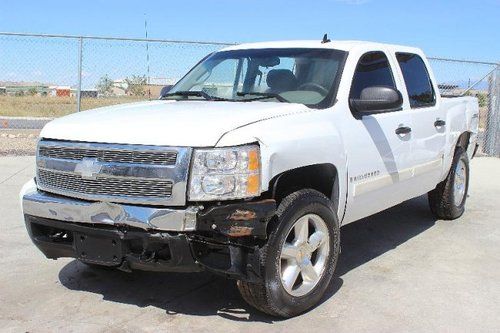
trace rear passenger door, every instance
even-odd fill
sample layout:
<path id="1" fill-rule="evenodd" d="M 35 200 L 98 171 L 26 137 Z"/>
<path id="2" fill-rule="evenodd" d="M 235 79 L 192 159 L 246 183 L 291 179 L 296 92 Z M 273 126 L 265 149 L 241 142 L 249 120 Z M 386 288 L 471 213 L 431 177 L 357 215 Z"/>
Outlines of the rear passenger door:
<path id="1" fill-rule="evenodd" d="M 399 69 L 406 87 L 405 91 L 402 91 L 405 101 L 403 108 L 405 112 L 411 115 L 412 123 L 412 144 L 411 163 L 413 166 L 413 174 L 414 180 L 412 185 L 416 191 L 415 195 L 423 194 L 434 188 L 439 181 L 441 175 L 445 144 L 446 144 L 446 120 L 444 112 L 439 108 L 437 95 L 433 85 L 425 62 L 419 54 L 398 52 L 395 54 Z"/>

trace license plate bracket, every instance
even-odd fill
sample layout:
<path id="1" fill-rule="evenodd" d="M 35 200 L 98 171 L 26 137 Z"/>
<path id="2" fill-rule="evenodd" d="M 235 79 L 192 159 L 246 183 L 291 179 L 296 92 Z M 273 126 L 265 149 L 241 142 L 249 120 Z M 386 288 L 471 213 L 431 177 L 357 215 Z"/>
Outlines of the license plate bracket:
<path id="1" fill-rule="evenodd" d="M 102 237 L 84 234 L 84 233 L 75 232 L 74 234 L 76 255 L 78 259 L 87 262 L 110 266 L 118 265 L 122 260 L 123 255 L 122 248 L 122 244 L 119 238 L 109 237 Z"/>

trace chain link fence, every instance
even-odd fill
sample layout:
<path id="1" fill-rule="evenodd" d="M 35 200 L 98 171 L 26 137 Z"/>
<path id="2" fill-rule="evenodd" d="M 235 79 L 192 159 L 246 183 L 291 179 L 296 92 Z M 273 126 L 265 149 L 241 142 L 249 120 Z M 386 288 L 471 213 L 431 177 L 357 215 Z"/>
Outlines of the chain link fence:
<path id="1" fill-rule="evenodd" d="M 225 43 L 140 39 L 0 33 L 0 128 L 39 128 L 50 119 L 71 113 L 103 106 L 158 98 L 161 90 L 164 86 L 172 85 L 196 63 L 205 56 L 229 44 Z M 472 95 L 478 98 L 480 106 L 480 145 L 482 154 L 500 156 L 500 72 L 499 65 L 494 63 L 437 58 L 429 58 L 443 96 Z"/>
<path id="2" fill-rule="evenodd" d="M 29 117 L 56 117 L 101 106 L 158 98 L 161 88 L 166 85 L 172 85 L 197 62 L 203 57 L 229 44 L 206 42 L 109 38 L 73 36 L 13 34 L 0 33 L 0 116 Z"/>
<path id="3" fill-rule="evenodd" d="M 479 107 L 479 142 L 480 146 L 479 153 L 499 157 L 500 155 L 500 66 L 496 63 L 438 58 L 429 57 L 431 66 L 437 80 L 441 95 L 445 97 L 464 96 L 473 96 L 478 99 Z"/>

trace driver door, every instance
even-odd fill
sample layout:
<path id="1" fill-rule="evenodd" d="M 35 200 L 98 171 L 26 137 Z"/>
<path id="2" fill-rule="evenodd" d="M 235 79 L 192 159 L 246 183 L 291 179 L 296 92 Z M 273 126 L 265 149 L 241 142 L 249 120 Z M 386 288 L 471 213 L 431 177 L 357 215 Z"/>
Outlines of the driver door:
<path id="1" fill-rule="evenodd" d="M 411 116 L 403 111 L 394 111 L 380 112 L 362 115 L 351 109 L 353 115 L 344 131 L 345 143 L 347 147 L 348 157 L 349 195 L 347 211 L 344 224 L 378 212 L 401 202 L 409 198 L 406 182 L 411 176 L 411 147 L 412 139 L 411 132 L 401 133 L 400 128 L 411 128 L 412 124 Z M 401 84 L 393 74 L 394 65 L 383 51 L 367 52 L 360 58 L 353 76 L 350 94 L 350 98 L 358 98 L 364 88 L 375 86 L 387 86 L 401 91 Z"/>

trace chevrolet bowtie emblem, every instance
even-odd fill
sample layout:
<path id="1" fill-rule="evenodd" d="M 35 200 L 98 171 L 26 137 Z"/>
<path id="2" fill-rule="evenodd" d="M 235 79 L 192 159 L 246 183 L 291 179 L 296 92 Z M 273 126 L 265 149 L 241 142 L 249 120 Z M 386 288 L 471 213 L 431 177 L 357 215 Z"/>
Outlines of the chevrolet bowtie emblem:
<path id="1" fill-rule="evenodd" d="M 75 173 L 80 174 L 83 179 L 96 179 L 102 168 L 102 165 L 97 159 L 93 158 L 83 158 L 82 161 L 75 166 Z"/>

